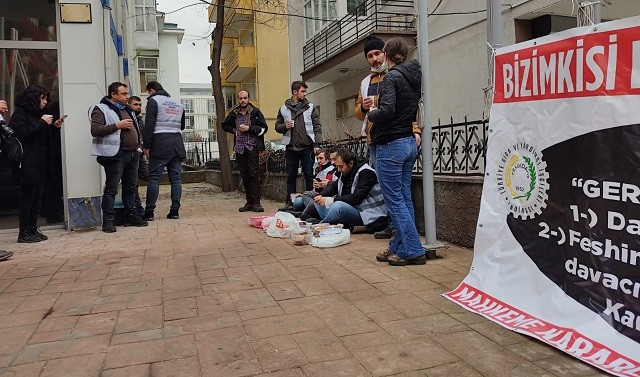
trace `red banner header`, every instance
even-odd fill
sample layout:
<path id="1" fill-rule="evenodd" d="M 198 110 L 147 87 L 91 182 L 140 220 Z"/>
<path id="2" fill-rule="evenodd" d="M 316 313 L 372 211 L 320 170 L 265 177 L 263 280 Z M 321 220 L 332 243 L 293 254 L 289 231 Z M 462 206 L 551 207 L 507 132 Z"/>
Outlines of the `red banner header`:
<path id="1" fill-rule="evenodd" d="M 640 27 L 627 28 L 575 37 L 498 55 L 495 61 L 495 92 L 494 103 L 503 103 L 552 99 L 619 95 L 640 95 Z"/>

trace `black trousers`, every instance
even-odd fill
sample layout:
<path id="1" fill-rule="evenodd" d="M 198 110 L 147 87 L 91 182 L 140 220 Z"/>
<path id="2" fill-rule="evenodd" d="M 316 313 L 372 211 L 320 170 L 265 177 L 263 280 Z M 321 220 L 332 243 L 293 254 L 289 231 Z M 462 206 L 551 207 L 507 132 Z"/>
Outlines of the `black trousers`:
<path id="1" fill-rule="evenodd" d="M 259 153 L 256 148 L 250 151 L 246 149 L 240 154 L 236 152 L 236 160 L 242 179 L 246 197 L 246 202 L 250 204 L 260 204 L 261 189 L 260 184 L 260 176 Z"/>
<path id="2" fill-rule="evenodd" d="M 44 186 L 39 183 L 23 183 L 20 185 L 21 189 L 21 194 L 19 208 L 19 225 L 20 229 L 36 227 L 42 200 Z"/>
<path id="3" fill-rule="evenodd" d="M 136 185 L 135 200 L 135 207 L 137 208 L 142 207 L 142 202 L 139 193 L 139 187 L 140 181 L 148 182 L 149 163 L 145 156 L 141 154 L 139 162 L 138 175 L 138 181 Z"/>

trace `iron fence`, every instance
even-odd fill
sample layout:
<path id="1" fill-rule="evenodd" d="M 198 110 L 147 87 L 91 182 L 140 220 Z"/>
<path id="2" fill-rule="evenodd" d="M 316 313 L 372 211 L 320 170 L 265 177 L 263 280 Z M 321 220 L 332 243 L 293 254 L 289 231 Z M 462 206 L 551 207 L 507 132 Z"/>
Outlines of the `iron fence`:
<path id="1" fill-rule="evenodd" d="M 485 161 L 488 131 L 488 124 L 486 120 L 469 121 L 465 118 L 464 122 L 454 123 L 452 119 L 449 124 L 443 124 L 439 121 L 437 126 L 432 126 L 432 147 L 434 167 L 434 176 L 483 176 L 485 171 Z M 209 142 L 205 140 L 198 142 L 193 142 L 193 147 L 187 153 L 187 163 L 195 167 L 220 170 L 220 163 L 216 153 L 214 158 L 211 152 Z M 329 140 L 320 144 L 321 149 L 336 146 L 349 149 L 355 153 L 359 159 L 369 160 L 369 147 L 365 137 L 357 139 Z M 285 150 L 277 150 L 270 148 L 261 154 L 261 163 L 266 172 L 277 173 L 286 173 Z M 416 174 L 422 174 L 422 156 L 419 155 L 412 171 Z M 238 169 L 234 158 L 232 158 L 232 170 Z"/>

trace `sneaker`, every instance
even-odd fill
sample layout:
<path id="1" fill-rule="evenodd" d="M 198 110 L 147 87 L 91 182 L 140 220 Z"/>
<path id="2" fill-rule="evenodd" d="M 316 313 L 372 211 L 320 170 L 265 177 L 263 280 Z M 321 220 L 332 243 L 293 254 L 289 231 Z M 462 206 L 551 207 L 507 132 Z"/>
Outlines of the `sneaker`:
<path id="1" fill-rule="evenodd" d="M 171 209 L 169 213 L 167 215 L 167 219 L 179 219 L 179 214 L 178 210 L 175 210 Z"/>
<path id="2" fill-rule="evenodd" d="M 376 260 L 382 262 L 387 262 L 389 261 L 389 257 L 395 254 L 395 253 L 388 249 L 383 252 L 376 255 Z"/>
<path id="3" fill-rule="evenodd" d="M 154 211 L 145 211 L 144 215 L 142 217 L 143 220 L 146 221 L 154 221 Z"/>
<path id="4" fill-rule="evenodd" d="M 141 227 L 148 226 L 148 222 L 144 220 L 135 212 L 131 212 L 125 216 L 124 227 L 130 226 L 134 226 Z"/>
<path id="5" fill-rule="evenodd" d="M 249 203 L 245 203 L 245 205 L 244 206 L 239 208 L 239 212 L 247 212 L 252 210 L 253 205 Z"/>
<path id="6" fill-rule="evenodd" d="M 38 227 L 35 227 L 30 229 L 31 233 L 40 238 L 41 241 L 48 240 L 48 237 L 44 234 L 42 233 Z"/>
<path id="7" fill-rule="evenodd" d="M 0 250 L 0 261 L 3 261 L 8 259 L 12 257 L 13 256 L 13 252 L 4 250 Z"/>
<path id="8" fill-rule="evenodd" d="M 254 212 L 264 212 L 264 208 L 259 204 L 254 204 L 253 206 L 252 204 L 251 211 Z"/>
<path id="9" fill-rule="evenodd" d="M 418 265 L 422 265 L 426 264 L 427 259 L 425 254 L 415 258 L 407 259 L 401 258 L 394 254 L 388 257 L 388 261 L 389 265 L 395 266 Z"/>
<path id="10" fill-rule="evenodd" d="M 39 236 L 38 236 L 30 231 L 29 229 L 23 228 L 24 229 L 20 229 L 17 241 L 19 243 L 34 243 L 42 241 Z"/>
<path id="11" fill-rule="evenodd" d="M 389 239 L 395 234 L 395 230 L 389 227 L 386 227 L 385 229 L 374 233 L 374 238 L 377 239 Z"/>
<path id="12" fill-rule="evenodd" d="M 102 227 L 102 231 L 106 233 L 113 233 L 117 231 L 116 226 L 115 228 L 114 221 L 112 220 L 106 220 L 105 222 L 104 220 Z"/>

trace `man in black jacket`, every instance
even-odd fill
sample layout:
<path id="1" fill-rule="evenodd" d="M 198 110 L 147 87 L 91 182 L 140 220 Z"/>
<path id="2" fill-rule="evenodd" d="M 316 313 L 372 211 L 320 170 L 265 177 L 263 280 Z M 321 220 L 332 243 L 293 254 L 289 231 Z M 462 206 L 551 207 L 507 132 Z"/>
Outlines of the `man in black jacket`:
<path id="1" fill-rule="evenodd" d="M 303 217 L 308 220 L 309 216 L 317 216 L 324 223 L 336 224 L 341 223 L 347 228 L 351 230 L 356 226 L 364 225 L 371 231 L 377 231 L 386 226 L 388 220 L 386 208 L 376 173 L 367 163 L 357 161 L 356 153 L 344 148 L 339 148 L 336 152 L 334 164 L 340 173 L 338 180 L 329 183 L 325 189 L 314 198 L 314 203 L 310 204 L 304 212 Z"/>
<path id="2" fill-rule="evenodd" d="M 231 110 L 225 119 L 222 123 L 222 127 L 226 132 L 234 134 L 234 150 L 236 154 L 236 158 L 242 179 L 246 197 L 246 202 L 244 206 L 239 208 L 240 213 L 249 211 L 258 212 L 265 212 L 260 203 L 260 176 L 259 153 L 265 149 L 264 140 L 264 135 L 267 131 L 268 127 L 265 119 L 260 110 L 252 105 L 249 100 L 249 93 L 244 90 L 237 93 L 239 104 Z"/>

